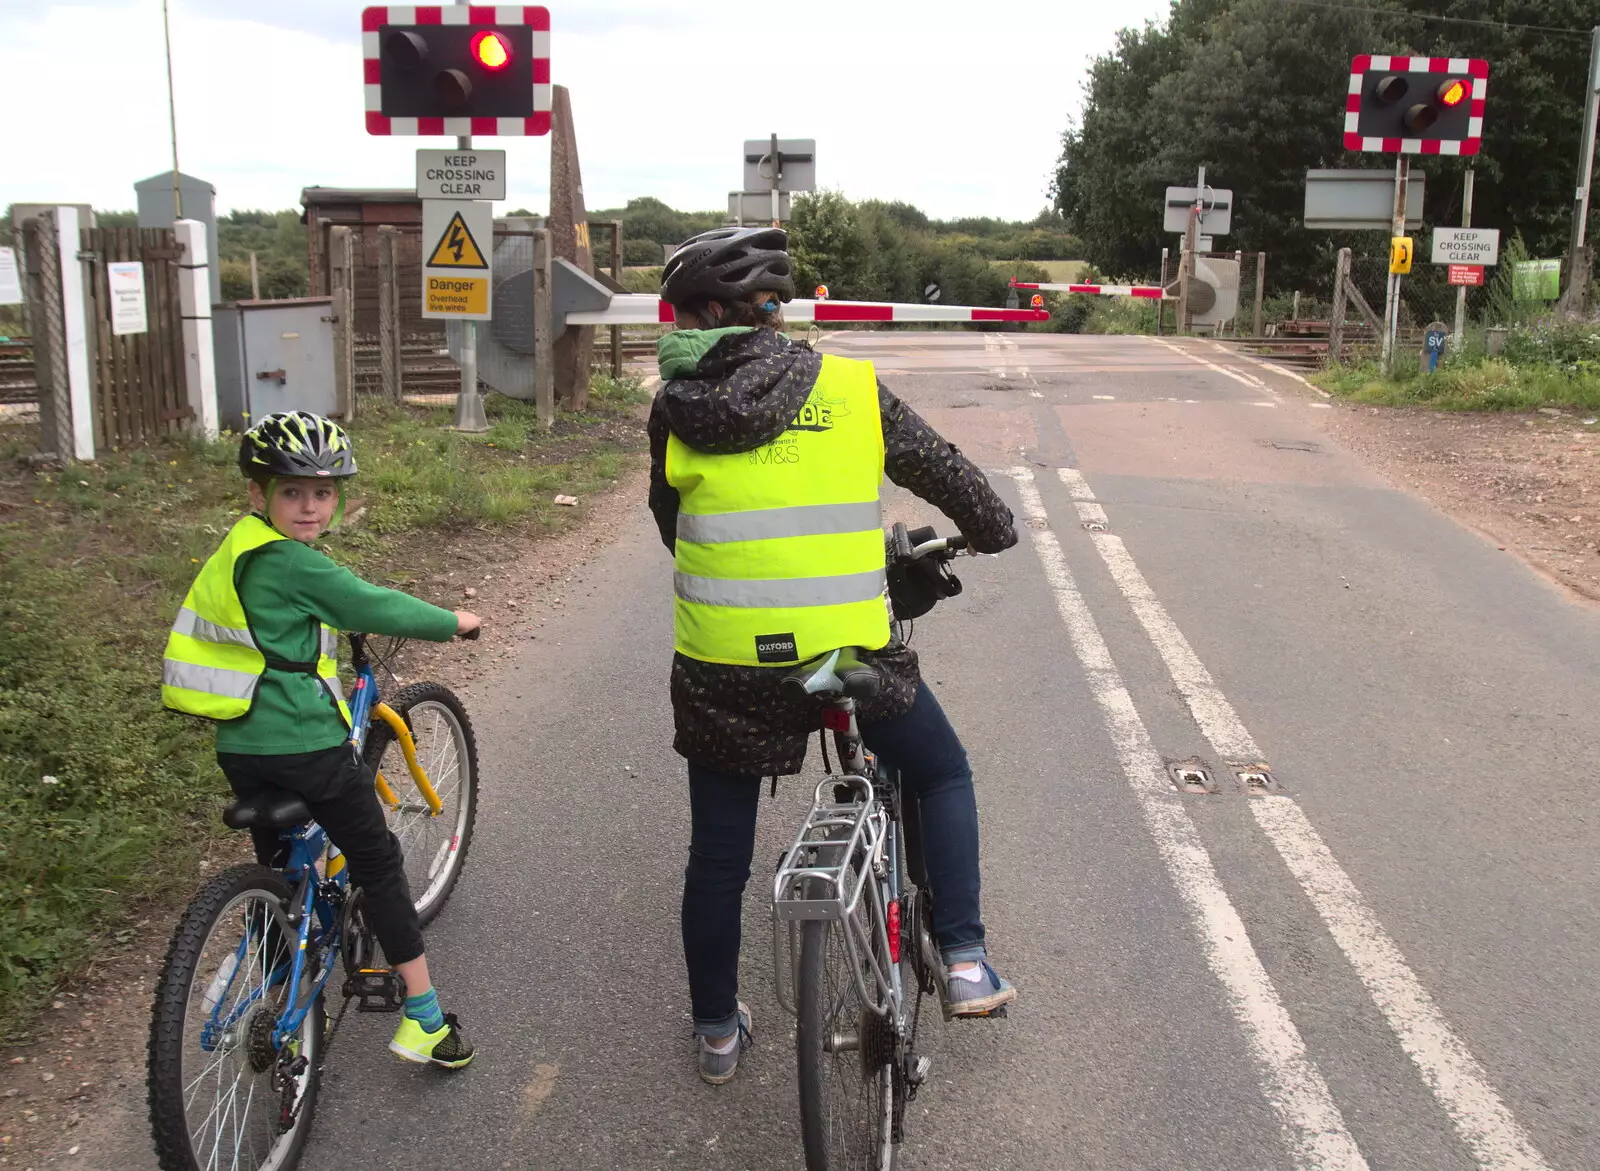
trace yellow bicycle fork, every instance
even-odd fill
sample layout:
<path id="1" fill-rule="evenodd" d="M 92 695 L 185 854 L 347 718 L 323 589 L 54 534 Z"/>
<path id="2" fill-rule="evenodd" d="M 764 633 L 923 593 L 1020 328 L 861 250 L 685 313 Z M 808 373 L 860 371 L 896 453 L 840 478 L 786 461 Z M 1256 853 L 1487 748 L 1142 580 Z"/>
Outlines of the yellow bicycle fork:
<path id="1" fill-rule="evenodd" d="M 442 811 L 442 804 L 426 773 L 418 762 L 414 741 L 409 729 L 402 718 L 385 703 L 379 702 L 373 709 L 374 716 L 381 719 L 389 726 L 401 748 L 408 769 L 412 779 L 430 810 L 430 816 L 436 816 Z M 398 809 L 400 801 L 379 769 L 376 776 L 376 788 L 380 798 L 391 810 Z"/>
<path id="2" fill-rule="evenodd" d="M 417 758 L 414 740 L 402 717 L 385 703 L 380 702 L 373 708 L 373 716 L 382 720 L 389 726 L 401 748 L 410 776 L 427 805 L 431 816 L 438 816 L 442 810 L 442 802 Z M 399 809 L 401 802 L 380 769 L 376 771 L 375 786 L 379 798 L 390 811 Z M 345 860 L 341 854 L 331 860 L 328 871 L 330 878 L 344 868 Z"/>

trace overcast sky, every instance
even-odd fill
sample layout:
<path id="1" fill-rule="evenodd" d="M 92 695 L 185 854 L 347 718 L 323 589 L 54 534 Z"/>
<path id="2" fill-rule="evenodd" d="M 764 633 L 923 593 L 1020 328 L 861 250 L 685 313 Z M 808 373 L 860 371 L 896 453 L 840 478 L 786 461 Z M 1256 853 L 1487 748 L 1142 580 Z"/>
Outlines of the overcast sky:
<path id="1" fill-rule="evenodd" d="M 906 200 L 939 217 L 978 214 L 1031 218 L 1044 204 L 1061 131 L 1079 107 L 1087 62 L 1112 46 L 1117 28 L 1165 16 L 1167 0 L 1024 0 L 1020 2 L 837 0 L 735 5 L 716 0 L 551 0 L 553 80 L 571 90 L 588 208 L 599 209 L 651 194 L 681 209 L 721 208 L 742 180 L 741 142 L 766 135 L 817 139 L 818 182 L 850 197 Z M 364 132 L 358 3 L 336 0 L 171 0 L 180 167 L 216 186 L 218 209 L 296 207 L 303 186 L 411 186 L 414 148 L 454 145 L 448 138 L 374 138 Z M 0 87 L 7 112 L 6 163 L 0 166 L 0 205 L 15 201 L 83 201 L 105 209 L 133 207 L 132 182 L 171 167 L 160 0 L 101 0 L 94 4 L 0 0 Z M 509 200 L 496 208 L 547 208 L 549 155 L 546 139 L 506 138 L 477 143 L 508 148 Z"/>

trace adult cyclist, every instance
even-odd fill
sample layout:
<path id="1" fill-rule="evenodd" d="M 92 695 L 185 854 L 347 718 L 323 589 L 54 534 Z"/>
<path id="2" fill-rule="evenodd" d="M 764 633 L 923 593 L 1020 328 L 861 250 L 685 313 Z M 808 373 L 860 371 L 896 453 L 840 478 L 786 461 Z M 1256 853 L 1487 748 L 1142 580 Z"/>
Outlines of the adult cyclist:
<path id="1" fill-rule="evenodd" d="M 750 872 L 761 777 L 798 773 L 820 717 L 816 700 L 791 698 L 781 681 L 791 667 L 843 646 L 861 647 L 883 678 L 880 693 L 857 707 L 868 748 L 898 769 L 919 804 L 935 936 L 946 971 L 947 1002 L 953 1016 L 985 1016 L 1015 998 L 1015 989 L 989 964 L 980 912 L 979 831 L 972 776 L 962 744 L 919 672 L 916 654 L 891 637 L 879 492 L 883 475 L 944 511 L 979 552 L 997 553 L 1016 543 L 1012 514 L 972 463 L 878 381 L 870 363 L 816 353 L 782 334 L 781 304 L 795 295 L 786 233 L 778 228 L 728 228 L 701 233 L 676 250 L 663 272 L 662 297 L 674 307 L 678 327 L 658 345 L 662 384 L 650 414 L 651 478 L 648 502 L 675 563 L 675 651 L 670 685 L 677 752 L 687 759 L 693 827 L 682 901 L 682 930 L 701 1078 L 718 1085 L 732 1078 L 751 1029 L 750 1009 L 737 998 L 742 894 Z"/>

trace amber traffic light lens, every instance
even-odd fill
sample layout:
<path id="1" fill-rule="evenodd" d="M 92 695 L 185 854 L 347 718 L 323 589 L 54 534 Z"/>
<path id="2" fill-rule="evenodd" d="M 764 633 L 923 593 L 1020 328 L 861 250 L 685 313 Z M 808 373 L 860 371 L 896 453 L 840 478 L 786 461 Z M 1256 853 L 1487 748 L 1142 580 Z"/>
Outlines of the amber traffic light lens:
<path id="1" fill-rule="evenodd" d="M 1438 112 L 1433 106 L 1420 103 L 1411 107 L 1407 112 L 1404 119 L 1405 124 L 1408 129 L 1419 132 L 1426 130 L 1436 122 L 1438 117 Z"/>

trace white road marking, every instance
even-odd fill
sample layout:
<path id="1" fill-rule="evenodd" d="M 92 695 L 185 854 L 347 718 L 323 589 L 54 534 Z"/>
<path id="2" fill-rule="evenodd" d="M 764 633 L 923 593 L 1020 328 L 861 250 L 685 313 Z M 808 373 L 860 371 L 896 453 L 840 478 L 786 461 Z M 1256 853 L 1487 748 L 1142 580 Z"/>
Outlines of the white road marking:
<path id="1" fill-rule="evenodd" d="M 1163 765 L 1090 611 L 1075 584 L 1055 534 L 1049 528 L 1029 525 L 1027 529 L 1125 774 L 1157 849 L 1202 941 L 1207 964 L 1222 985 L 1232 1013 L 1255 1060 L 1263 1092 L 1280 1119 L 1297 1168 L 1318 1171 L 1366 1169 L 1367 1164 L 1264 969 L 1239 916 L 1225 892 L 1186 808 L 1168 783 Z M 1048 518 L 1030 468 L 1015 468 L 1007 472 L 1017 483 L 1026 520 L 1048 525 Z"/>
<path id="2" fill-rule="evenodd" d="M 1250 405 L 1261 407 L 1276 408 L 1278 404 L 1276 402 L 1266 401 L 1253 401 Z"/>
<path id="3" fill-rule="evenodd" d="M 1212 342 L 1214 347 L 1224 353 L 1301 383 L 1325 398 L 1333 397 L 1329 392 L 1315 385 L 1301 375 L 1289 369 L 1241 352 L 1230 350 L 1218 343 Z M 1314 406 L 1323 404 L 1308 404 Z"/>
<path id="4" fill-rule="evenodd" d="M 1548 1166 L 1489 1082 L 1487 1073 L 1456 1033 L 1296 802 L 1289 797 L 1268 795 L 1250 799 L 1251 812 L 1304 890 L 1427 1084 L 1454 1123 L 1461 1140 L 1481 1167 L 1498 1171 L 1540 1171 Z M 1092 539 L 1113 578 L 1157 650 L 1203 734 L 1220 756 L 1235 761 L 1266 760 L 1236 712 L 1157 598 L 1118 535 L 1092 531 Z M 1105 514 L 1079 470 L 1064 468 L 1057 470 L 1084 521 L 1105 521 Z"/>
<path id="5" fill-rule="evenodd" d="M 1092 396 L 1093 399 L 1099 401 L 1114 401 L 1116 396 L 1110 395 L 1106 395 L 1098 394 Z"/>
<path id="6" fill-rule="evenodd" d="M 1161 338 L 1150 339 L 1180 355 L 1230 379 L 1255 389 L 1271 391 L 1270 387 L 1256 377 L 1215 364 L 1196 354 Z"/>

